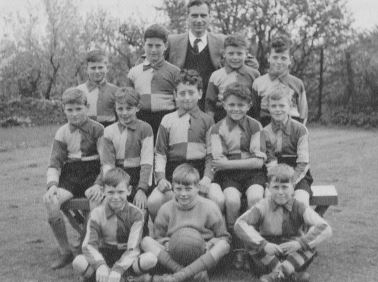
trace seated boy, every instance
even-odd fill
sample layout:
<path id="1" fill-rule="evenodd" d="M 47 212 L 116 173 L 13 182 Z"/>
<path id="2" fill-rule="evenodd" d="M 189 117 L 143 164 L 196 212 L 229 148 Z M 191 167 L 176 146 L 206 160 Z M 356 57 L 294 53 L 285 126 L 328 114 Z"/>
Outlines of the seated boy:
<path id="1" fill-rule="evenodd" d="M 76 87 L 85 92 L 89 106 L 88 114 L 90 118 L 99 122 L 105 127 L 115 122 L 116 120 L 116 115 L 114 109 L 114 95 L 118 88 L 118 87 L 106 81 L 106 75 L 108 71 L 108 60 L 106 54 L 100 50 L 93 50 L 88 53 L 86 58 L 87 64 L 87 69 L 88 81 Z"/>
<path id="2" fill-rule="evenodd" d="M 174 274 L 163 276 L 154 276 L 153 281 L 192 281 L 193 277 L 201 272 L 205 271 L 205 276 L 207 276 L 206 272 L 215 266 L 221 258 L 225 256 L 229 251 L 229 242 L 230 236 L 226 229 L 225 224 L 220 211 L 215 203 L 198 195 L 200 177 L 198 171 L 192 166 L 188 164 L 181 164 L 174 170 L 172 184 L 173 188 L 174 198 L 162 206 L 159 211 L 154 224 L 154 238 L 146 237 L 142 240 L 141 246 L 144 251 L 153 253 L 157 258 L 159 263 Z M 167 251 L 170 238 L 176 231 L 184 227 L 190 227 L 196 229 L 202 236 L 206 242 L 206 253 L 187 266 L 183 266 L 173 260 Z"/>
<path id="3" fill-rule="evenodd" d="M 146 58 L 144 62 L 130 69 L 128 76 L 128 85 L 133 87 L 137 92 L 141 94 L 141 109 L 137 116 L 142 120 L 145 121 L 151 125 L 153 130 L 154 136 L 156 136 L 162 117 L 166 114 L 175 110 L 175 104 L 173 94 L 175 88 L 175 84 L 180 72 L 179 68 L 164 60 L 164 54 L 167 45 L 168 31 L 162 26 L 155 24 L 146 29 L 144 36 L 144 49 Z"/>
<path id="4" fill-rule="evenodd" d="M 98 152 L 99 140 L 103 133 L 103 125 L 88 118 L 88 107 L 86 95 L 82 90 L 75 88 L 69 88 L 63 93 L 62 102 L 64 110 L 68 123 L 59 128 L 55 136 L 52 148 L 49 167 L 47 171 L 47 191 L 43 197 L 43 201 L 46 207 L 48 216 L 48 221 L 58 243 L 60 248 L 61 255 L 58 260 L 54 261 L 51 267 L 55 269 L 63 267 L 71 262 L 73 257 L 67 236 L 64 220 L 60 208 L 63 203 L 74 197 L 84 197 L 85 192 L 95 181 L 100 172 L 100 164 Z"/>
<path id="5" fill-rule="evenodd" d="M 223 198 L 225 203 L 226 213 L 226 221 L 229 232 L 232 232 L 234 224 L 239 215 L 241 206 L 241 197 L 245 194 L 247 199 L 248 207 L 250 207 L 263 198 L 266 178 L 262 167 L 266 158 L 265 149 L 265 142 L 261 142 L 261 126 L 258 121 L 248 116 L 247 113 L 251 106 L 251 93 L 247 87 L 238 83 L 231 83 L 225 90 L 223 94 L 223 103 L 227 116 L 216 124 L 211 129 L 210 144 L 213 161 L 212 166 L 216 173 L 213 180 L 219 184 L 223 191 Z M 236 251 L 234 265 L 237 269 L 243 267 L 243 259 L 241 253 Z M 219 199 L 222 194 L 220 187 L 217 191 L 213 187 L 213 194 L 217 193 Z M 233 238 L 234 249 L 238 248 L 239 242 Z"/>
<path id="6" fill-rule="evenodd" d="M 226 88 L 230 83 L 237 82 L 244 85 L 252 91 L 252 85 L 255 79 L 260 75 L 257 70 L 245 65 L 245 61 L 247 56 L 247 43 L 242 35 L 235 34 L 227 37 L 224 42 L 224 62 L 225 66 L 222 68 L 213 72 L 209 80 L 206 95 L 206 113 L 214 117 L 215 122 L 217 122 L 225 117 L 226 113 L 223 107 L 223 94 Z M 256 119 L 257 109 L 251 109 L 248 114 Z M 257 103 L 257 97 L 253 97 L 252 102 L 254 108 Z"/>
<path id="7" fill-rule="evenodd" d="M 309 147 L 308 132 L 305 126 L 290 117 L 290 112 L 291 104 L 290 89 L 283 85 L 273 87 L 267 97 L 268 108 L 271 116 L 271 123 L 266 126 L 263 130 L 264 139 L 266 143 L 267 155 L 267 167 L 271 166 L 277 163 L 285 163 L 291 166 L 295 169 L 294 182 L 295 198 L 301 202 L 308 206 L 310 197 L 312 195 L 311 186 L 313 180 L 309 168 Z"/>
<path id="8" fill-rule="evenodd" d="M 208 131 L 214 122 L 212 118 L 200 110 L 197 104 L 202 95 L 202 81 L 197 71 L 193 70 L 182 70 L 176 87 L 175 98 L 178 110 L 164 116 L 160 125 L 157 137 L 155 151 L 155 181 L 157 185 L 148 200 L 148 209 L 153 220 L 154 219 L 161 205 L 172 198 L 171 184 L 173 171 L 179 165 L 183 163 L 190 163 L 199 171 L 201 179 L 200 183 L 203 188 L 201 191 L 207 193 L 208 188 L 210 195 L 212 190 L 209 188 L 213 175 L 211 171 L 211 160 L 207 150 L 206 140 Z"/>
<path id="9" fill-rule="evenodd" d="M 289 67 L 291 63 L 290 56 L 290 45 L 291 43 L 289 38 L 285 36 L 278 36 L 272 40 L 270 47 L 269 58 L 268 60 L 270 64 L 268 73 L 256 79 L 253 84 L 253 90 L 261 103 L 259 107 L 260 113 L 258 117 L 264 128 L 270 121 L 270 116 L 268 108 L 267 96 L 271 88 L 280 85 L 287 85 L 290 89 L 292 100 L 292 105 L 290 112 L 291 117 L 305 124 L 308 116 L 308 108 L 306 94 L 303 81 L 289 73 Z"/>
<path id="10" fill-rule="evenodd" d="M 115 107 L 119 121 L 105 128 L 104 135 L 101 144 L 100 156 L 104 175 L 109 169 L 117 166 L 122 168 L 131 176 L 130 184 L 132 189 L 127 201 L 133 202 L 137 207 L 142 209 L 146 208 L 148 190 L 152 180 L 153 152 L 153 135 L 151 126 L 145 122 L 137 119 L 137 115 L 140 105 L 140 96 L 132 87 L 125 87 L 118 90 L 115 95 Z"/>
<path id="11" fill-rule="evenodd" d="M 259 281 L 263 282 L 282 281 L 281 278 L 290 278 L 290 281 L 309 281 L 309 273 L 296 273 L 302 270 L 304 266 L 309 264 L 314 255 L 314 248 L 324 240 L 331 236 L 332 232 L 330 227 L 325 220 L 309 207 L 304 205 L 293 198 L 294 170 L 289 166 L 285 164 L 281 164 L 271 167 L 268 171 L 268 176 L 270 196 L 262 200 L 253 207 L 238 218 L 235 224 L 235 233 L 244 243 L 249 253 L 255 261 L 265 266 L 269 274 L 262 276 Z M 303 225 L 309 226 L 307 233 L 303 234 L 302 229 Z"/>
<path id="12" fill-rule="evenodd" d="M 77 256 L 73 262 L 73 266 L 76 271 L 83 275 L 86 281 L 90 281 L 119 282 L 124 280 L 129 272 L 130 266 L 135 274 L 139 274 L 150 269 L 155 266 L 157 262 L 156 258 L 153 254 L 149 253 L 140 254 L 139 244 L 142 236 L 142 232 L 144 223 L 143 218 L 143 212 L 132 204 L 128 203 L 127 198 L 133 190 L 129 184 L 130 178 L 128 174 L 120 168 L 111 168 L 103 177 L 105 197 L 105 204 L 97 207 L 90 213 L 90 217 L 87 226 L 87 232 L 82 247 L 83 255 Z"/>

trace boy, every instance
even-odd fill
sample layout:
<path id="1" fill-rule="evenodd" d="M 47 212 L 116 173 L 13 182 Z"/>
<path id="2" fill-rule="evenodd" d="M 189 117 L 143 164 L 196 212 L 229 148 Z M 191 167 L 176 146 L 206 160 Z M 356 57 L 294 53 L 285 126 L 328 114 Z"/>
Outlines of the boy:
<path id="1" fill-rule="evenodd" d="M 265 142 L 262 142 L 260 134 L 262 129 L 260 123 L 247 115 L 251 105 L 251 94 L 248 88 L 238 83 L 231 83 L 225 90 L 223 94 L 223 103 L 227 116 L 216 124 L 211 129 L 211 151 L 213 160 L 212 165 L 216 173 L 215 180 L 223 190 L 223 196 L 225 203 L 227 228 L 232 232 L 234 224 L 239 215 L 242 195 L 246 195 L 248 206 L 250 207 L 263 198 L 266 178 L 262 168 L 264 162 L 266 158 L 265 147 Z M 235 250 L 236 248 L 234 266 L 238 269 L 242 267 L 244 263 L 242 253 L 237 251 L 239 242 L 233 238 Z M 222 193 L 220 189 L 213 194 Z"/>
<path id="2" fill-rule="evenodd" d="M 153 151 L 153 135 L 151 126 L 145 122 L 137 119 L 137 115 L 140 105 L 140 96 L 132 87 L 125 87 L 118 90 L 115 94 L 115 105 L 116 111 L 119 121 L 105 128 L 100 154 L 102 169 L 104 174 L 111 168 L 116 166 L 124 169 L 131 177 L 130 183 L 132 191 L 128 198 L 129 201 L 134 203 L 137 207 L 142 209 L 146 208 L 147 194 L 152 181 Z"/>
<path id="3" fill-rule="evenodd" d="M 293 178 L 294 176 L 294 170 L 289 166 L 285 164 L 281 164 L 271 167 L 268 171 L 268 175 L 270 196 L 262 200 L 249 210 L 242 215 L 236 222 L 234 227 L 236 235 L 245 243 L 247 250 L 254 260 L 263 264 L 270 273 L 259 278 L 261 282 L 265 282 L 282 281 L 281 278 L 288 278 L 292 281 L 309 281 L 309 273 L 296 273 L 311 261 L 314 255 L 314 248 L 320 243 L 331 236 L 332 232 L 330 227 L 325 220 L 309 207 L 304 205 L 293 198 L 294 186 Z M 307 233 L 303 234 L 302 229 L 303 225 L 309 226 Z"/>
<path id="4" fill-rule="evenodd" d="M 290 56 L 290 45 L 291 43 L 289 38 L 285 36 L 279 36 L 271 40 L 269 58 L 268 60 L 270 65 L 268 73 L 256 79 L 253 84 L 253 90 L 260 99 L 259 100 L 261 101 L 259 118 L 264 128 L 270 121 L 270 117 L 268 109 L 267 96 L 271 88 L 281 84 L 289 86 L 292 98 L 292 106 L 290 112 L 290 116 L 306 125 L 308 114 L 308 108 L 306 94 L 303 81 L 289 73 L 289 67 L 291 63 Z"/>
<path id="5" fill-rule="evenodd" d="M 88 114 L 90 118 L 99 122 L 105 127 L 115 122 L 116 120 L 116 116 L 114 110 L 114 93 L 117 91 L 118 87 L 112 84 L 107 82 L 106 77 L 108 70 L 108 60 L 106 54 L 100 50 L 93 50 L 88 53 L 86 58 L 87 64 L 87 69 L 88 81 L 76 87 L 85 92 L 89 106 L 89 110 Z"/>
<path id="6" fill-rule="evenodd" d="M 183 163 L 190 163 L 199 171 L 201 178 L 200 183 L 202 187 L 201 192 L 207 193 L 208 188 L 211 195 L 212 189 L 209 189 L 210 184 L 213 177 L 211 170 L 211 160 L 207 148 L 207 134 L 210 128 L 214 123 L 212 118 L 200 110 L 197 104 L 202 95 L 202 80 L 197 71 L 193 70 L 183 70 L 180 75 L 176 89 L 175 96 L 176 103 L 178 110 L 164 116 L 160 125 L 158 132 L 155 149 L 155 181 L 157 185 L 148 200 L 148 209 L 153 220 L 154 219 L 161 205 L 172 198 L 171 184 L 173 171 L 179 165 Z"/>
<path id="7" fill-rule="evenodd" d="M 242 35 L 235 34 L 227 37 L 224 42 L 224 60 L 225 66 L 217 71 L 213 72 L 210 78 L 206 94 L 206 113 L 214 117 L 215 123 L 227 116 L 223 107 L 223 93 L 225 89 L 230 83 L 237 82 L 244 85 L 249 89 L 252 90 L 252 85 L 254 81 L 259 75 L 258 71 L 245 65 L 247 54 L 247 43 Z M 248 112 L 251 117 L 257 118 L 255 115 L 257 110 L 255 109 Z M 253 105 L 257 105 L 257 97 L 253 97 L 252 102 Z"/>
<path id="8" fill-rule="evenodd" d="M 87 189 L 92 186 L 100 172 L 100 164 L 98 152 L 99 140 L 103 133 L 103 126 L 99 123 L 88 118 L 88 107 L 86 95 L 82 90 L 75 88 L 69 88 L 63 93 L 62 102 L 68 123 L 59 128 L 55 135 L 50 158 L 50 163 L 47 172 L 47 191 L 43 197 L 43 201 L 47 209 L 48 221 L 58 243 L 60 248 L 61 256 L 50 266 L 54 269 L 63 267 L 72 261 L 73 256 L 71 250 L 68 240 L 64 220 L 60 208 L 63 203 L 74 197 L 83 197 Z M 93 194 L 89 193 L 87 197 L 91 198 Z"/>
<path id="9" fill-rule="evenodd" d="M 145 62 L 132 68 L 128 74 L 128 86 L 132 86 L 137 92 L 141 94 L 141 109 L 137 116 L 142 120 L 145 121 L 151 125 L 153 130 L 154 136 L 156 136 L 162 117 L 175 109 L 175 104 L 173 94 L 175 86 L 175 81 L 177 80 L 180 69 L 164 60 L 164 52 L 166 49 L 168 33 L 166 29 L 160 25 L 154 24 L 146 29 L 144 36 L 144 49 L 146 56 Z"/>
<path id="10" fill-rule="evenodd" d="M 222 257 L 228 253 L 230 247 L 228 242 L 230 238 L 220 211 L 216 204 L 209 200 L 199 196 L 199 183 L 200 177 L 198 172 L 195 168 L 188 164 L 181 164 L 173 171 L 173 188 L 174 198 L 163 205 L 159 211 L 154 224 L 154 239 L 150 237 L 145 237 L 142 241 L 141 246 L 144 251 L 153 253 L 157 258 L 159 263 L 174 274 L 163 276 L 154 276 L 152 281 L 191 281 L 194 276 L 202 272 L 207 278 L 207 271 L 214 267 Z M 206 243 L 206 253 L 187 266 L 183 266 L 174 261 L 167 251 L 170 238 L 174 232 L 184 227 L 190 227 L 196 229 L 202 236 Z"/>
<path id="11" fill-rule="evenodd" d="M 133 189 L 129 184 L 130 178 L 128 174 L 120 168 L 111 168 L 105 175 L 103 179 L 105 194 L 105 204 L 97 207 L 91 212 L 87 227 L 87 232 L 83 242 L 82 248 L 83 254 L 75 258 L 73 265 L 75 270 L 83 275 L 86 281 L 113 282 L 125 281 L 125 277 L 129 268 L 132 267 L 134 274 L 139 274 L 155 266 L 157 262 L 156 258 L 153 254 L 149 253 L 140 254 L 140 250 L 139 246 L 142 235 L 143 225 L 143 212 L 132 204 L 128 203 L 127 199 Z"/>
<path id="12" fill-rule="evenodd" d="M 305 126 L 290 117 L 290 110 L 292 100 L 290 94 L 291 90 L 287 87 L 283 85 L 272 88 L 267 98 L 268 107 L 271 117 L 271 123 L 263 129 L 264 138 L 268 154 L 267 165 L 268 167 L 281 162 L 285 163 L 291 166 L 295 169 L 294 182 L 295 198 L 301 202 L 308 206 L 310 197 L 312 195 L 311 186 L 313 180 L 309 168 L 309 149 L 308 132 Z"/>

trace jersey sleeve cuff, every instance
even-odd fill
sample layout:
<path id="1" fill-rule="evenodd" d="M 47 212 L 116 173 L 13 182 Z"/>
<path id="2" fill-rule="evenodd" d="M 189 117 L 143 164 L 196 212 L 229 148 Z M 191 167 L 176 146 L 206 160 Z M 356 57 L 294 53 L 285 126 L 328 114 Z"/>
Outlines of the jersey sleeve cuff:
<path id="1" fill-rule="evenodd" d="M 58 182 L 54 181 L 49 181 L 47 184 L 47 190 L 51 189 L 49 188 L 55 185 L 56 186 L 58 186 Z"/>

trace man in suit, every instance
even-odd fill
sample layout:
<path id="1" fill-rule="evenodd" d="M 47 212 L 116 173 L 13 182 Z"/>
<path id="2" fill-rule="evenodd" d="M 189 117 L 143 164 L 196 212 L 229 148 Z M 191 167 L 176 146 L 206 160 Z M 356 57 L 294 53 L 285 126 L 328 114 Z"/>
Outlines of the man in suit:
<path id="1" fill-rule="evenodd" d="M 189 31 L 185 33 L 179 34 L 169 35 L 168 40 L 168 46 L 166 54 L 166 60 L 182 69 L 194 69 L 198 71 L 203 81 L 203 93 L 206 93 L 208 81 L 213 71 L 222 67 L 221 62 L 222 58 L 225 35 L 221 34 L 216 34 L 208 31 L 210 20 L 210 7 L 209 3 L 203 0 L 191 0 L 188 5 L 188 17 Z M 200 109 L 204 110 L 205 95 L 204 94 L 199 102 Z"/>

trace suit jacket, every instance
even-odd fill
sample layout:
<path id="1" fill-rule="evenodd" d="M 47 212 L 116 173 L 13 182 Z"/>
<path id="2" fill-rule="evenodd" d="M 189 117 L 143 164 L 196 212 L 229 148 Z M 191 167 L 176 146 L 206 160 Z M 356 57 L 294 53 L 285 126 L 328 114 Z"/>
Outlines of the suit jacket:
<path id="1" fill-rule="evenodd" d="M 188 33 L 183 33 L 181 34 L 173 34 L 168 36 L 168 47 L 166 53 L 166 59 L 171 63 L 177 66 L 182 69 L 184 65 L 187 53 L 189 38 Z M 207 35 L 208 44 L 211 60 L 215 69 L 221 68 L 222 66 L 221 60 L 222 60 L 223 51 L 225 35 L 208 32 Z"/>

